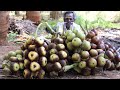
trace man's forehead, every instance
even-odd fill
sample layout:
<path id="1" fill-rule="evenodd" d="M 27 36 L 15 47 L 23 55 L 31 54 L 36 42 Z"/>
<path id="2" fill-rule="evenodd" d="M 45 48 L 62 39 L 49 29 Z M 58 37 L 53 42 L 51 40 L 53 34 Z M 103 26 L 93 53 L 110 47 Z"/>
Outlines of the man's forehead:
<path id="1" fill-rule="evenodd" d="M 70 14 L 66 14 L 66 16 L 64 17 L 69 18 L 73 17 L 73 13 L 68 13 Z"/>

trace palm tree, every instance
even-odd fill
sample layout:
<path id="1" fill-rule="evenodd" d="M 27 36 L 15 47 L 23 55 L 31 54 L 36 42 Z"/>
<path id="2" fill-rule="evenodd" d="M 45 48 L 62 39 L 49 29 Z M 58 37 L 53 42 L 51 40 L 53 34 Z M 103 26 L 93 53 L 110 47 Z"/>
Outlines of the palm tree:
<path id="1" fill-rule="evenodd" d="M 26 11 L 26 19 L 28 19 L 36 23 L 40 23 L 41 19 L 40 11 Z"/>
<path id="2" fill-rule="evenodd" d="M 6 40 L 9 26 L 9 11 L 0 11 L 0 45 L 2 45 L 6 43 Z"/>
<path id="3" fill-rule="evenodd" d="M 51 11 L 50 14 L 50 18 L 55 19 L 59 19 L 61 17 L 62 13 L 62 11 Z"/>

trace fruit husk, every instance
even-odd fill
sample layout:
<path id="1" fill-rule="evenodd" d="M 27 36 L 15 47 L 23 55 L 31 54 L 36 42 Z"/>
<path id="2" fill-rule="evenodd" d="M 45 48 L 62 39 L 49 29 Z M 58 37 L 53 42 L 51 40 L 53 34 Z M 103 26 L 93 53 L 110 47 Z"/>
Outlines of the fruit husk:
<path id="1" fill-rule="evenodd" d="M 89 38 L 93 38 L 95 36 L 95 32 L 91 31 L 89 32 L 88 33 L 86 37 Z"/>
<path id="2" fill-rule="evenodd" d="M 92 43 L 98 44 L 100 39 L 99 38 L 98 36 L 94 36 L 91 40 Z"/>
<path id="3" fill-rule="evenodd" d="M 6 54 L 5 56 L 4 54 L 3 60 L 8 60 L 9 58 L 8 54 Z"/>
<path id="4" fill-rule="evenodd" d="M 62 68 L 61 64 L 59 62 L 55 62 L 53 65 L 53 69 L 55 72 L 59 72 Z"/>
<path id="5" fill-rule="evenodd" d="M 81 49 L 87 51 L 91 49 L 91 45 L 89 41 L 85 40 L 84 40 L 81 46 Z"/>
<path id="6" fill-rule="evenodd" d="M 120 70 L 120 62 L 116 64 L 116 70 Z"/>
<path id="7" fill-rule="evenodd" d="M 82 59 L 86 59 L 89 58 L 90 55 L 88 51 L 81 51 L 80 54 Z"/>
<path id="8" fill-rule="evenodd" d="M 23 51 L 21 50 L 17 50 L 15 51 L 17 55 L 18 55 L 18 54 L 23 56 Z"/>
<path id="9" fill-rule="evenodd" d="M 32 62 L 28 59 L 24 59 L 24 67 L 28 69 L 30 68 L 30 63 Z M 27 62 L 27 63 L 26 64 L 26 62 Z"/>
<path id="10" fill-rule="evenodd" d="M 108 70 L 111 66 L 111 61 L 108 59 L 106 59 L 106 63 L 103 68 L 104 70 Z"/>
<path id="11" fill-rule="evenodd" d="M 33 72 L 39 71 L 41 68 L 40 64 L 37 62 L 34 61 L 30 63 L 30 69 Z M 35 67 L 36 64 L 38 68 L 37 69 L 33 69 L 33 67 Z M 32 66 L 33 66 L 33 67 Z"/>
<path id="12" fill-rule="evenodd" d="M 38 70 L 37 78 L 40 79 L 44 79 L 45 73 L 45 72 L 42 68 L 39 72 Z"/>
<path id="13" fill-rule="evenodd" d="M 29 45 L 28 48 L 29 51 L 35 51 L 36 45 Z"/>
<path id="14" fill-rule="evenodd" d="M 62 38 L 58 37 L 56 38 L 55 38 L 53 42 L 56 44 L 63 44 L 64 42 L 64 40 Z"/>
<path id="15" fill-rule="evenodd" d="M 114 58 L 114 55 L 111 51 L 107 50 L 105 53 L 106 56 L 111 60 L 115 59 Z"/>
<path id="16" fill-rule="evenodd" d="M 11 68 L 9 68 L 5 66 L 2 71 L 2 74 L 5 75 L 11 75 L 12 73 L 10 69 Z"/>
<path id="17" fill-rule="evenodd" d="M 87 67 L 83 69 L 82 68 L 81 73 L 82 75 L 87 76 L 91 75 L 91 68 Z"/>
<path id="18" fill-rule="evenodd" d="M 28 49 L 25 49 L 23 52 L 23 57 L 28 58 L 28 53 L 29 53 Z"/>
<path id="19" fill-rule="evenodd" d="M 98 56 L 97 61 L 97 66 L 100 67 L 104 67 L 104 66 L 106 63 L 106 59 L 104 57 L 100 56 Z M 103 62 L 104 62 L 104 64 L 100 64 Z M 102 61 L 102 62 L 101 63 L 101 61 Z"/>
<path id="20" fill-rule="evenodd" d="M 12 56 L 16 57 L 16 53 L 14 51 L 10 51 L 9 53 L 8 51 L 8 58 L 12 57 Z"/>
<path id="21" fill-rule="evenodd" d="M 56 48 L 56 44 L 54 43 L 50 43 L 48 46 L 49 50 L 55 48 Z"/>
<path id="22" fill-rule="evenodd" d="M 91 43 L 91 49 L 96 49 L 97 47 L 97 45 L 93 43 Z"/>
<path id="23" fill-rule="evenodd" d="M 59 57 L 62 61 L 62 59 L 66 59 L 68 55 L 67 54 L 65 51 L 62 50 L 58 52 Z"/>
<path id="24" fill-rule="evenodd" d="M 54 71 L 53 70 L 53 63 L 48 63 L 45 67 L 45 71 L 48 72 Z"/>
<path id="25" fill-rule="evenodd" d="M 101 43 L 97 45 L 97 48 L 100 49 L 105 50 L 105 45 Z"/>
<path id="26" fill-rule="evenodd" d="M 54 54 L 58 54 L 58 53 L 57 49 L 53 48 L 54 49 L 50 49 L 49 53 L 50 55 Z"/>
<path id="27" fill-rule="evenodd" d="M 88 67 L 93 68 L 95 68 L 97 66 L 97 62 L 95 58 L 90 58 L 87 62 Z M 92 63 L 90 62 L 93 62 L 93 60 L 96 62 Z M 94 66 L 91 66 L 91 64 L 94 64 Z"/>
<path id="28" fill-rule="evenodd" d="M 44 39 L 40 38 L 42 37 L 37 37 L 35 40 L 35 42 L 37 46 L 38 47 L 42 46 L 44 43 Z"/>
<path id="29" fill-rule="evenodd" d="M 79 54 L 78 53 L 74 53 L 72 56 L 72 61 L 75 62 L 80 62 L 81 60 L 81 58 Z"/>
<path id="30" fill-rule="evenodd" d="M 10 65 L 10 62 L 12 61 L 7 60 L 3 60 L 2 63 L 2 70 L 4 67 L 8 67 L 9 69 Z"/>
<path id="31" fill-rule="evenodd" d="M 63 67 L 67 65 L 67 60 L 60 60 L 59 62 L 61 65 Z"/>
<path id="32" fill-rule="evenodd" d="M 77 48 L 78 46 L 79 48 L 82 43 L 81 39 L 80 39 L 77 37 L 76 37 L 72 40 L 72 44 L 74 48 L 75 46 Z"/>
<path id="33" fill-rule="evenodd" d="M 34 51 L 30 51 L 28 54 L 28 56 L 29 60 L 34 61 L 38 60 L 39 56 L 38 53 Z M 30 56 L 34 57 L 32 56 L 35 55 L 36 55 L 35 58 L 31 58 Z"/>
<path id="34" fill-rule="evenodd" d="M 12 62 L 18 62 L 18 58 L 14 56 L 12 56 L 8 59 Z"/>
<path id="35" fill-rule="evenodd" d="M 99 56 L 98 55 L 98 54 L 97 50 L 93 49 L 92 48 L 89 52 L 91 57 Z"/>
<path id="36" fill-rule="evenodd" d="M 11 62 L 10 64 L 10 68 L 11 72 L 15 73 L 15 72 L 19 71 L 19 64 L 16 62 Z M 17 70 L 13 69 L 16 67 L 13 65 L 18 65 L 18 66 Z"/>
<path id="37" fill-rule="evenodd" d="M 67 49 L 71 51 L 75 50 L 74 49 L 73 44 L 72 46 L 72 42 L 68 42 L 67 45 Z"/>
<path id="38" fill-rule="evenodd" d="M 45 50 L 48 50 L 48 45 L 45 41 L 43 45 L 45 48 Z"/>
<path id="39" fill-rule="evenodd" d="M 20 62 L 19 63 L 20 70 L 23 70 L 24 68 L 24 63 Z"/>
<path id="40" fill-rule="evenodd" d="M 63 44 L 57 44 L 56 47 L 58 51 L 63 50 L 65 49 L 65 45 Z"/>
<path id="41" fill-rule="evenodd" d="M 109 71 L 114 70 L 115 70 L 115 65 L 112 61 L 111 66 L 108 70 L 111 70 Z"/>
<path id="42" fill-rule="evenodd" d="M 115 55 L 115 60 L 117 63 L 120 62 L 120 55 L 118 54 Z"/>
<path id="43" fill-rule="evenodd" d="M 45 67 L 47 64 L 47 58 L 45 57 L 40 57 L 39 62 L 42 67 Z M 45 65 L 43 64 L 43 60 L 45 60 Z"/>
<path id="44" fill-rule="evenodd" d="M 46 48 L 42 46 L 38 48 L 39 55 L 41 56 L 45 56 L 47 53 L 45 49 Z"/>
<path id="45" fill-rule="evenodd" d="M 57 54 L 53 54 L 51 55 L 50 56 L 50 60 L 49 58 L 50 62 L 54 63 L 53 62 L 59 61 L 59 56 Z"/>
<path id="46" fill-rule="evenodd" d="M 82 69 L 85 68 L 87 65 L 86 61 L 80 61 L 78 65 L 78 67 Z M 83 66 L 82 64 L 84 64 L 84 67 Z"/>
<path id="47" fill-rule="evenodd" d="M 24 78 L 26 79 L 30 79 L 31 73 L 32 72 L 28 69 L 24 69 L 23 74 Z M 25 72 L 28 72 L 26 75 Z"/>
<path id="48" fill-rule="evenodd" d="M 98 67 L 94 67 L 96 68 L 92 68 L 91 71 L 91 75 L 96 75 L 98 72 Z"/>

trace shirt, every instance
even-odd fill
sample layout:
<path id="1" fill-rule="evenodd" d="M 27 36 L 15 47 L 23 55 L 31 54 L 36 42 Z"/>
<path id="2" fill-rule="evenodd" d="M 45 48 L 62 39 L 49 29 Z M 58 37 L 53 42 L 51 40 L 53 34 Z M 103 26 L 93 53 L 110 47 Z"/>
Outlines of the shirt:
<path id="1" fill-rule="evenodd" d="M 65 25 L 64 22 L 58 22 L 56 26 L 57 27 L 56 31 L 62 34 L 67 30 Z M 83 32 L 80 26 L 80 25 L 77 24 L 73 22 L 74 23 L 70 26 L 70 30 L 74 30 L 75 29 L 81 32 Z"/>

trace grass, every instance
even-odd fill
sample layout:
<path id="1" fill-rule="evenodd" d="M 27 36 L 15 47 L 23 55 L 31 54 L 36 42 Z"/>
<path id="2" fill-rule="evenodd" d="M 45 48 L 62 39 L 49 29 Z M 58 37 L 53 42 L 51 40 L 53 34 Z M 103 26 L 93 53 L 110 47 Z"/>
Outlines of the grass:
<path id="1" fill-rule="evenodd" d="M 7 34 L 7 41 L 10 42 L 14 41 L 16 38 L 16 37 L 18 34 L 11 31 L 11 32 Z"/>
<path id="2" fill-rule="evenodd" d="M 104 29 L 107 28 L 113 28 L 120 29 L 120 24 L 119 23 L 115 23 L 108 21 L 104 20 L 103 18 L 99 17 L 95 20 L 93 21 L 86 20 L 86 19 L 78 16 L 75 22 L 80 25 L 86 30 L 90 30 L 94 28 L 98 28 L 99 27 Z"/>

